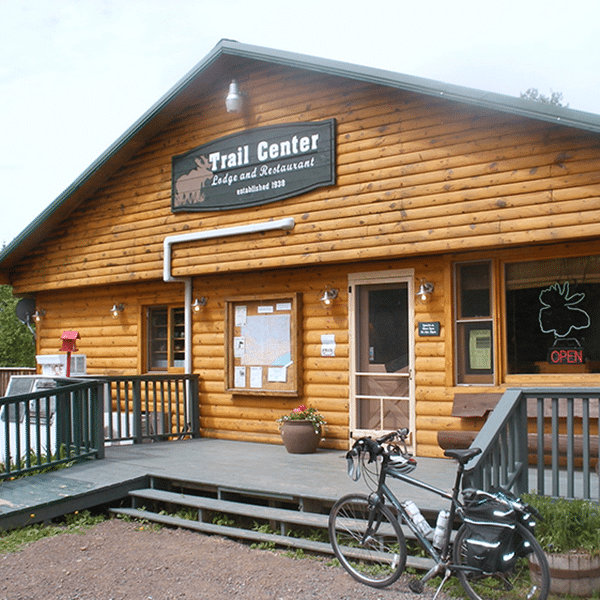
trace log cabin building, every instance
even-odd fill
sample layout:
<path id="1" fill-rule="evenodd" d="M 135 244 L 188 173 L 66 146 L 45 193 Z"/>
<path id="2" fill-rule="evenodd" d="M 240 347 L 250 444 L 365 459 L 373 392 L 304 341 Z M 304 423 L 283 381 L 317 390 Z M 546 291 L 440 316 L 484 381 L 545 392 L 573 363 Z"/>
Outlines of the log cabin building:
<path id="1" fill-rule="evenodd" d="M 42 320 L 37 325 L 37 354 L 55 354 L 62 330 L 78 330 L 89 374 L 194 373 L 199 374 L 200 431 L 208 437 L 280 444 L 276 419 L 300 403 L 316 407 L 327 420 L 325 448 L 347 448 L 349 435 L 410 426 L 414 451 L 422 456 L 442 456 L 439 434 L 478 430 L 485 414 L 506 388 L 524 386 L 597 386 L 600 382 L 600 116 L 398 74 L 222 40 L 212 52 L 126 132 L 0 254 L 0 274 L 18 296 L 33 297 Z"/>

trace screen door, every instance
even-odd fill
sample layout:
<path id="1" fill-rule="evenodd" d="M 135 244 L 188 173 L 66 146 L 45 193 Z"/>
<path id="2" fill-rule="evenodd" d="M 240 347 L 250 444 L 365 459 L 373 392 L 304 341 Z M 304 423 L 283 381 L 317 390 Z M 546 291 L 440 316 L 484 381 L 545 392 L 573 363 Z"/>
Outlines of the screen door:
<path id="1" fill-rule="evenodd" d="M 351 391 L 351 421 L 353 436 L 368 434 L 379 434 L 406 426 L 414 435 L 413 332 L 412 277 L 380 277 L 363 275 L 350 277 L 350 284 L 353 367 Z"/>

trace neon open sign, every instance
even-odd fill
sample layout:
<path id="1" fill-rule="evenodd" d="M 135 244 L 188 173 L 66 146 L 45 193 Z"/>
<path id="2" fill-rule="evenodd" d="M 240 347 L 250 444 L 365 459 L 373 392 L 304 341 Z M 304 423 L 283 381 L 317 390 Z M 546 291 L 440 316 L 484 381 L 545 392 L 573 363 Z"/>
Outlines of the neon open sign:
<path id="1" fill-rule="evenodd" d="M 553 347 L 548 352 L 547 359 L 550 364 L 585 364 L 585 359 L 582 348 L 561 348 Z"/>

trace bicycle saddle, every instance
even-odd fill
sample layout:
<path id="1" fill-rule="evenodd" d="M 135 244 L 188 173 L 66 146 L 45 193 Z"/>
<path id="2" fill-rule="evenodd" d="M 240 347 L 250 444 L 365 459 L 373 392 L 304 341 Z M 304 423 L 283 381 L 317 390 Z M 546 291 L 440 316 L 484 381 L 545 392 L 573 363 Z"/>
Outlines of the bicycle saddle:
<path id="1" fill-rule="evenodd" d="M 445 450 L 444 455 L 447 457 L 454 458 L 461 464 L 465 464 L 474 457 L 481 454 L 482 450 L 479 448 L 469 448 L 465 449 L 449 449 Z"/>

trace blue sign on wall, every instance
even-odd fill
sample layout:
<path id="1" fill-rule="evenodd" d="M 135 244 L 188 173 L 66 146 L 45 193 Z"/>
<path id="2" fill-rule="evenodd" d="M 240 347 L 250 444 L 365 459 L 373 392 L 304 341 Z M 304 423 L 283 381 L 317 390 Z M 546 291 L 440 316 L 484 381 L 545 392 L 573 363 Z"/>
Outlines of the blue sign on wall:
<path id="1" fill-rule="evenodd" d="M 172 159 L 172 212 L 227 210 L 259 205 L 295 196 L 323 186 L 335 185 L 335 119 L 325 121 L 296 123 L 252 129 L 214 140 Z"/>

